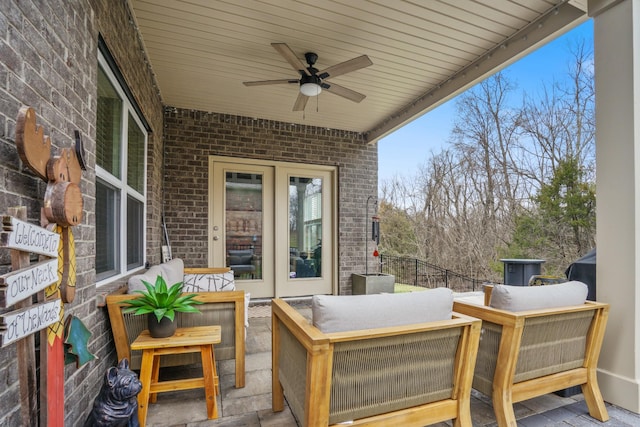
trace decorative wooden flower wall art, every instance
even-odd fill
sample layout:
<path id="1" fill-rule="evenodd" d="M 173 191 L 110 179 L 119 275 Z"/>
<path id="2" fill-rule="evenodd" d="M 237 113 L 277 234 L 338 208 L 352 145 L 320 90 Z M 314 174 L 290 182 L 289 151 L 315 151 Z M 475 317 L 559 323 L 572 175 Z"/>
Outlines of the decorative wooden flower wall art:
<path id="1" fill-rule="evenodd" d="M 0 234 L 0 247 L 11 249 L 12 272 L 0 276 L 0 308 L 16 308 L 0 315 L 0 348 L 17 341 L 21 399 L 22 422 L 28 425 L 36 425 L 38 415 L 35 391 L 35 367 L 33 333 L 44 329 L 41 342 L 49 345 L 41 345 L 41 390 L 49 396 L 40 411 L 40 425 L 62 426 L 64 422 L 64 354 L 63 345 L 64 323 L 64 303 L 72 303 L 75 297 L 76 275 L 75 245 L 71 228 L 82 221 L 83 203 L 80 185 L 82 171 L 85 167 L 82 143 L 77 130 L 75 134 L 75 147 L 52 151 L 50 137 L 44 134 L 44 129 L 36 123 L 36 114 L 33 108 L 24 106 L 19 111 L 16 123 L 16 146 L 20 159 L 35 175 L 47 182 L 41 214 L 41 226 L 28 223 L 25 206 L 9 208 L 7 214 L 2 216 L 2 230 Z M 68 355 L 84 354 L 87 338 L 70 343 L 73 350 Z M 41 260 L 31 266 L 30 253 L 39 254 Z M 33 294 L 38 294 L 37 303 L 32 305 Z M 93 359 L 87 356 L 82 362 Z"/>

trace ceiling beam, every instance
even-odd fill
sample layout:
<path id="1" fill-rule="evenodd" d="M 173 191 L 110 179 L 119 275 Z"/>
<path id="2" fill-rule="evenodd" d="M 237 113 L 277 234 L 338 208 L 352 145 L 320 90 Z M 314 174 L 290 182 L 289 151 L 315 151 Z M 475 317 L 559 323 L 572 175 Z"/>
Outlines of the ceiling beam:
<path id="1" fill-rule="evenodd" d="M 433 109 L 474 85 L 483 79 L 497 72 L 565 32 L 587 20 L 588 16 L 583 8 L 574 6 L 571 2 L 565 2 L 548 11 L 537 20 L 532 22 L 509 38 L 483 54 L 470 64 L 437 85 L 431 90 L 396 112 L 366 132 L 365 137 L 368 143 L 375 143 L 382 138 Z"/>

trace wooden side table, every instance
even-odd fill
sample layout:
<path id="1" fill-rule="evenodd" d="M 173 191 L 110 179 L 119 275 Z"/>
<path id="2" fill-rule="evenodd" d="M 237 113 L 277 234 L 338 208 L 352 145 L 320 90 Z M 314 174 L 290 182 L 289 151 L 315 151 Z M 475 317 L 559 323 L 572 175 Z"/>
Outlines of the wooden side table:
<path id="1" fill-rule="evenodd" d="M 157 393 L 198 388 L 204 388 L 206 397 L 208 419 L 218 418 L 218 410 L 216 396 L 219 392 L 219 388 L 213 345 L 221 342 L 221 326 L 198 326 L 194 327 L 178 328 L 173 336 L 166 338 L 151 338 L 147 330 L 143 331 L 131 345 L 131 350 L 142 350 L 142 358 L 140 374 L 140 378 L 143 388 L 138 397 L 138 414 L 140 425 L 144 427 L 146 423 L 148 404 L 156 401 Z M 161 355 L 189 353 L 200 352 L 202 360 L 203 377 L 182 379 L 158 382 Z"/>

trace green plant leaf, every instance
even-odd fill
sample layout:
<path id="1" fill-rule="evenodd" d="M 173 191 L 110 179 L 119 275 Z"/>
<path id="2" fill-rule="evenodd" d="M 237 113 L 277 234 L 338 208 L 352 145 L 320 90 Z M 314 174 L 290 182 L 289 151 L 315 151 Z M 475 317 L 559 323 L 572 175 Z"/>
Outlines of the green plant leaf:
<path id="1" fill-rule="evenodd" d="M 202 302 L 195 300 L 196 294 L 182 294 L 183 282 L 178 282 L 168 287 L 164 278 L 160 274 L 156 278 L 155 285 L 145 281 L 141 281 L 147 290 L 138 290 L 134 292 L 140 296 L 124 301 L 129 307 L 124 308 L 124 312 L 138 315 L 154 313 L 159 322 L 164 316 L 174 321 L 176 312 L 195 313 L 201 313 L 194 305 L 202 304 Z"/>
<path id="2" fill-rule="evenodd" d="M 184 306 L 180 307 L 176 307 L 176 311 L 178 311 L 188 313 L 201 313 L 200 310 L 192 306 Z"/>
<path id="3" fill-rule="evenodd" d="M 183 284 L 182 282 L 178 282 L 170 287 L 168 291 L 169 298 L 174 299 L 181 293 Z"/>
<path id="4" fill-rule="evenodd" d="M 153 312 L 153 309 L 152 309 L 148 307 L 130 307 L 126 309 L 125 308 L 125 312 L 132 312 L 136 315 L 140 315 L 147 314 Z"/>
<path id="5" fill-rule="evenodd" d="M 167 310 L 166 308 L 165 308 L 157 308 L 153 310 L 153 312 L 156 316 L 159 322 L 166 314 Z"/>

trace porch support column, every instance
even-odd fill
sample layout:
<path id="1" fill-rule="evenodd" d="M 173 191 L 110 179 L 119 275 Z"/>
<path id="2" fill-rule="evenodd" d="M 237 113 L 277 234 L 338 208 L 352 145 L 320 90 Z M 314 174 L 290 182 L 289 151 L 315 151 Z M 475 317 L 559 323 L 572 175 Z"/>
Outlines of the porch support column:
<path id="1" fill-rule="evenodd" d="M 640 216 L 640 0 L 589 0 L 589 14 L 594 17 L 594 28 L 596 103 L 597 226 L 597 300 L 611 304 L 609 320 L 599 363 L 598 378 L 604 400 L 634 412 L 640 413 Z"/>

